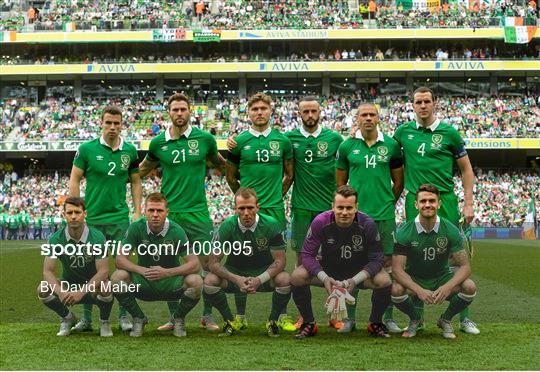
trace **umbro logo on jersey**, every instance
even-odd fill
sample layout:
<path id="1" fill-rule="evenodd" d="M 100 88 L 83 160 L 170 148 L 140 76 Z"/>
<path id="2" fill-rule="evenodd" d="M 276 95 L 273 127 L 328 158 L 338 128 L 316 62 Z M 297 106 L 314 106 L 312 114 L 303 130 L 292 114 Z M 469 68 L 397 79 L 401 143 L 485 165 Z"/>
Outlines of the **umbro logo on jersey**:
<path id="1" fill-rule="evenodd" d="M 250 150 L 251 148 L 251 146 L 250 145 L 246 145 L 246 147 L 245 145 L 243 149 L 246 150 Z"/>
<path id="2" fill-rule="evenodd" d="M 360 154 L 360 150 L 353 150 L 353 154 L 356 155 Z"/>
<path id="3" fill-rule="evenodd" d="M 327 241 L 327 244 L 333 244 L 335 243 L 335 239 L 331 238 L 330 237 Z"/>
<path id="4" fill-rule="evenodd" d="M 301 145 L 297 143 L 293 143 L 293 147 L 295 148 L 299 148 L 300 146 Z"/>
<path id="5" fill-rule="evenodd" d="M 99 155 L 97 155 L 96 158 L 96 160 L 100 161 L 98 160 L 102 160 L 105 158 L 103 156 Z"/>
<path id="6" fill-rule="evenodd" d="M 168 146 L 162 146 L 161 149 L 163 151 L 167 151 L 168 150 Z"/>
<path id="7" fill-rule="evenodd" d="M 407 138 L 410 140 L 414 138 L 414 135 L 413 134 L 409 134 Z"/>
<path id="8" fill-rule="evenodd" d="M 418 247 L 419 246 L 419 242 L 415 241 L 412 241 L 411 244 L 411 246 L 416 247 Z"/>

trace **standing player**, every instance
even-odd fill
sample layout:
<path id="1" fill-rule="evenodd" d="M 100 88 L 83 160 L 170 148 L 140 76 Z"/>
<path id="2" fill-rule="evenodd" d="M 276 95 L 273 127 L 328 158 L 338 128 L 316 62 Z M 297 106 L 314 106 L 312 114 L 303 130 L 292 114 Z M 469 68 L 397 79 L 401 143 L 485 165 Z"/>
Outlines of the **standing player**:
<path id="1" fill-rule="evenodd" d="M 116 258 L 116 263 L 118 270 L 113 273 L 110 281 L 125 289 L 115 293 L 118 300 L 133 317 L 134 323 L 130 336 L 135 337 L 142 336 L 144 327 L 147 322 L 147 318 L 137 303 L 135 297 L 147 301 L 180 301 L 173 314 L 173 335 L 179 337 L 186 337 L 185 317 L 189 311 L 193 309 L 199 301 L 203 284 L 202 279 L 198 274 L 200 270 L 199 262 L 196 256 L 188 252 L 187 237 L 183 229 L 177 224 L 167 219 L 168 212 L 167 201 L 162 193 L 152 193 L 145 200 L 145 217 L 131 224 L 123 241 L 125 247 L 137 250 L 137 263 L 133 263 L 129 258 L 127 250 L 119 253 Z M 131 283 L 137 285 L 137 291 L 126 290 Z M 184 263 L 180 265 L 180 258 L 184 259 Z"/>
<path id="2" fill-rule="evenodd" d="M 44 259 L 43 275 L 44 279 L 38 287 L 38 297 L 44 305 L 48 307 L 60 316 L 62 320 L 58 336 L 68 336 L 72 327 L 76 322 L 75 316 L 68 307 L 79 303 L 90 304 L 96 304 L 100 309 L 100 336 L 105 337 L 113 336 L 109 322 L 109 318 L 113 302 L 113 295 L 107 290 L 108 278 L 108 257 L 102 258 L 90 255 L 79 254 L 69 255 L 64 253 L 57 256 L 49 256 Z M 98 229 L 87 226 L 85 221 L 86 213 L 84 199 L 77 197 L 70 197 L 65 200 L 63 208 L 63 214 L 67 225 L 52 235 L 48 242 L 49 246 L 59 245 L 66 249 L 68 245 L 87 244 L 103 249 L 105 245 L 105 237 Z M 60 281 L 55 277 L 56 261 L 60 261 L 62 268 L 62 275 Z"/>
<path id="3" fill-rule="evenodd" d="M 286 265 L 285 245 L 281 224 L 273 217 L 258 213 L 259 207 L 256 193 L 253 189 L 245 188 L 239 188 L 235 195 L 235 214 L 224 221 L 217 232 L 213 245 L 214 249 L 219 248 L 220 254 L 211 256 L 209 262 L 210 273 L 204 279 L 204 290 L 209 300 L 221 313 L 226 323 L 223 330 L 225 335 L 233 335 L 237 330 L 233 316 L 227 302 L 225 292 L 240 292 L 252 294 L 256 292 L 273 292 L 271 312 L 266 326 L 268 336 L 273 337 L 279 336 L 279 327 L 277 323 L 282 312 L 286 308 L 291 292 L 289 274 L 284 270 Z M 226 251 L 227 260 L 223 266 L 220 262 Z"/>
<path id="4" fill-rule="evenodd" d="M 75 156 L 69 182 L 69 196 L 80 197 L 80 182 L 84 176 L 86 180 L 85 202 L 88 206 L 87 224 L 101 231 L 108 241 L 120 241 L 124 236 L 129 225 L 129 210 L 126 200 L 126 184 L 130 182 L 134 211 L 133 220 L 139 219 L 141 211 L 142 189 L 138 166 L 138 155 L 136 147 L 126 141 L 120 136 L 122 128 L 122 112 L 117 106 L 108 106 L 103 109 L 101 118 L 102 134 L 100 138 L 81 144 Z M 91 305 L 84 305 L 84 318 L 75 326 L 74 330 L 79 331 L 92 330 L 92 310 Z M 119 317 L 120 328 L 124 331 L 131 330 L 132 325 L 128 318 L 124 309 L 120 308 Z"/>
<path id="5" fill-rule="evenodd" d="M 447 219 L 438 216 L 437 211 L 442 206 L 439 191 L 434 185 L 426 184 L 420 186 L 417 192 L 415 204 L 420 214 L 413 220 L 407 222 L 398 229 L 396 236 L 396 243 L 393 261 L 393 271 L 396 282 L 392 290 L 392 300 L 398 308 L 411 318 L 407 330 L 403 333 L 403 337 L 414 337 L 421 322 L 420 315 L 408 295 L 413 295 L 426 304 L 440 304 L 445 300 L 449 300 L 449 306 L 436 323 L 443 331 L 443 338 L 456 339 L 451 322 L 452 318 L 470 305 L 476 294 L 476 285 L 469 277 L 471 272 L 468 256 L 464 249 L 463 239 L 457 227 Z M 454 273 L 449 267 L 449 259 L 457 269 Z"/>
<path id="6" fill-rule="evenodd" d="M 378 130 L 379 114 L 375 105 L 367 103 L 359 106 L 357 112 L 357 130 L 353 137 L 348 138 L 339 148 L 336 175 L 338 187 L 349 183 L 358 193 L 358 209 L 375 220 L 380 235 L 384 256 L 385 268 L 390 274 L 391 270 L 394 236 L 396 226 L 395 217 L 395 203 L 399 198 L 403 189 L 403 161 L 399 144 L 390 137 Z M 338 332 L 346 333 L 352 331 L 355 318 L 356 305 L 348 305 L 348 319 L 344 320 L 344 325 Z M 392 306 L 385 313 L 384 322 L 390 332 L 395 333 L 402 332 L 392 317 Z M 358 290 L 351 294 L 356 298 Z"/>
<path id="7" fill-rule="evenodd" d="M 213 231 L 213 224 L 208 209 L 205 191 L 205 179 L 207 172 L 207 160 L 211 161 L 216 168 L 223 168 L 225 161 L 218 153 L 216 140 L 211 134 L 190 125 L 191 109 L 189 98 L 183 94 L 177 93 L 168 98 L 168 114 L 172 124 L 151 141 L 147 156 L 140 165 L 141 177 L 145 177 L 160 164 L 162 171 L 162 182 L 161 191 L 167 198 L 170 210 L 170 219 L 180 225 L 186 232 L 190 243 L 198 242 L 202 243 L 211 241 L 211 235 Z M 220 330 L 213 319 L 211 306 L 203 299 L 204 303 L 203 315 L 201 319 L 201 326 L 208 330 L 215 331 Z M 172 316 L 178 306 L 177 302 L 168 302 L 169 311 Z M 173 328 L 172 321 L 158 328 L 164 330 Z M 200 256 L 203 270 L 206 270 L 206 260 L 205 256 Z"/>
<path id="8" fill-rule="evenodd" d="M 276 219 L 280 224 L 283 231 L 286 227 L 286 222 L 283 198 L 292 184 L 294 173 L 293 153 L 290 140 L 277 130 L 270 128 L 270 119 L 272 112 L 272 102 L 271 97 L 263 93 L 257 93 L 248 100 L 248 114 L 252 124 L 249 130 L 242 132 L 235 140 L 237 146 L 229 151 L 226 178 L 231 189 L 235 194 L 240 186 L 254 189 L 258 196 L 260 207 L 260 214 L 268 215 Z M 237 318 L 238 328 L 245 328 L 247 323 L 244 317 L 247 297 L 242 294 L 235 296 L 238 316 Z M 282 329 L 289 330 L 295 329 L 289 317 L 284 315 L 278 324 Z"/>
<path id="9" fill-rule="evenodd" d="M 432 91 L 426 87 L 420 87 L 413 92 L 413 107 L 415 111 L 417 120 L 403 125 L 396 130 L 394 137 L 402 147 L 405 160 L 405 187 L 408 191 L 405 202 L 406 215 L 407 221 L 413 220 L 419 212 L 415 207 L 415 194 L 420 185 L 427 183 L 435 185 L 440 191 L 441 206 L 440 215 L 459 227 L 460 215 L 457 197 L 454 192 L 453 171 L 453 164 L 456 162 L 461 174 L 464 192 L 464 200 L 463 215 L 465 224 L 470 224 L 474 218 L 473 203 L 473 195 L 474 175 L 470 161 L 464 146 L 464 141 L 454 128 L 436 118 L 434 113 L 435 97 Z M 475 323 L 468 318 L 468 308 L 460 314 L 460 327 L 462 331 L 471 334 L 476 334 L 480 333 Z"/>
<path id="10" fill-rule="evenodd" d="M 357 192 L 349 186 L 345 185 L 338 188 L 335 193 L 332 209 L 317 216 L 312 223 L 301 252 L 301 266 L 297 267 L 291 276 L 292 292 L 293 298 L 304 321 L 296 337 L 298 339 L 314 336 L 318 332 L 312 309 L 310 285 L 324 286 L 329 295 L 332 291 L 332 287 L 342 285 L 350 292 L 356 287 L 373 289 L 372 298 L 372 309 L 367 330 L 375 337 L 389 337 L 386 327 L 382 322 L 383 313 L 390 303 L 391 283 L 389 275 L 383 270 L 384 262 L 380 239 L 376 224 L 369 216 L 357 211 Z M 321 259 L 316 259 L 320 251 Z"/>

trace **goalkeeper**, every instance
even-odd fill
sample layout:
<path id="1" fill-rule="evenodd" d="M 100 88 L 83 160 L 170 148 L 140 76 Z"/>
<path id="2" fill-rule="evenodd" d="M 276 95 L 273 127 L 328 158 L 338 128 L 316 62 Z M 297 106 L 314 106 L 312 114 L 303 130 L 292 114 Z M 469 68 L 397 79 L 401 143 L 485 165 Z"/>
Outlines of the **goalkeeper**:
<path id="1" fill-rule="evenodd" d="M 293 299 L 304 321 L 295 338 L 302 339 L 313 336 L 318 332 L 312 309 L 310 285 L 324 286 L 329 295 L 335 296 L 334 287 L 343 287 L 350 292 L 357 286 L 361 289 L 373 288 L 372 299 L 372 308 L 367 330 L 375 337 L 389 337 L 388 330 L 382 322 L 383 313 L 390 303 L 391 287 L 391 279 L 383 269 L 384 262 L 380 237 L 375 222 L 367 215 L 357 211 L 357 192 L 349 186 L 345 185 L 338 188 L 334 195 L 332 210 L 321 213 L 313 220 L 300 255 L 301 266 L 297 267 L 291 276 L 292 293 Z"/>

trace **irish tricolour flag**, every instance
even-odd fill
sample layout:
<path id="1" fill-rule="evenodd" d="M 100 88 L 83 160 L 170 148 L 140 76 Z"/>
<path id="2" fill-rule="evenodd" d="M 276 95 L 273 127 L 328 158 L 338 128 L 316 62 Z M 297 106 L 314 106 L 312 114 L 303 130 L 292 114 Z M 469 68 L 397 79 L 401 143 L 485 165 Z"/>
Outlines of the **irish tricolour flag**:
<path id="1" fill-rule="evenodd" d="M 537 28 L 536 26 L 524 26 L 524 18 L 520 17 L 506 17 L 503 19 L 504 25 L 504 38 L 506 43 L 515 43 L 520 44 L 529 43 L 535 35 Z"/>
<path id="2" fill-rule="evenodd" d="M 16 32 L 14 31 L 2 31 L 4 32 L 0 32 L 0 42 L 12 42 L 16 40 Z"/>

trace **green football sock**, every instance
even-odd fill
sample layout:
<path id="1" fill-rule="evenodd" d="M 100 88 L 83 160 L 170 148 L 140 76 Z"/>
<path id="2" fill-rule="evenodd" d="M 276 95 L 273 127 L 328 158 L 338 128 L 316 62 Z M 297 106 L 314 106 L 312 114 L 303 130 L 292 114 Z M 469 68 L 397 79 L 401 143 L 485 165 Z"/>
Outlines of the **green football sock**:
<path id="1" fill-rule="evenodd" d="M 83 304 L 83 317 L 86 321 L 91 323 L 92 321 L 92 304 Z"/>
<path id="2" fill-rule="evenodd" d="M 468 307 L 464 309 L 459 313 L 460 315 L 460 322 L 462 322 L 466 319 L 469 318 L 469 307 Z"/>
<path id="3" fill-rule="evenodd" d="M 418 320 L 423 320 L 424 318 L 424 302 L 420 300 L 417 296 L 415 296 L 412 298 L 412 302 L 415 308 L 416 312 L 418 316 Z"/>
<path id="4" fill-rule="evenodd" d="M 391 304 L 390 304 L 385 311 L 383 315 L 383 320 L 386 320 L 393 319 L 393 310 L 394 306 Z"/>
<path id="5" fill-rule="evenodd" d="M 119 306 L 119 318 L 127 316 L 127 311 L 123 306 Z"/>
<path id="6" fill-rule="evenodd" d="M 278 289 L 274 290 L 272 297 L 272 304 L 269 319 L 270 320 L 278 321 L 280 314 L 284 313 L 284 309 L 286 308 L 289 301 L 291 297 L 290 287 L 287 287 L 288 289 L 287 293 L 283 293 L 283 291 L 278 291 Z"/>
<path id="7" fill-rule="evenodd" d="M 464 310 L 470 305 L 472 301 L 472 296 L 470 301 L 464 299 L 463 296 L 458 293 L 453 295 L 450 299 L 450 302 L 445 312 L 441 315 L 441 319 L 442 318 L 449 321 L 458 313 Z"/>
<path id="8" fill-rule="evenodd" d="M 100 320 L 107 320 L 109 319 L 113 304 L 113 296 L 112 294 L 107 297 L 104 297 L 100 295 L 99 294 L 96 298 L 97 306 L 99 307 L 100 311 Z"/>
<path id="9" fill-rule="evenodd" d="M 405 314 L 412 320 L 420 320 L 420 317 L 416 309 L 410 296 L 406 295 L 399 297 L 391 297 L 395 307 Z"/>
<path id="10" fill-rule="evenodd" d="M 346 304 L 347 315 L 348 319 L 352 320 L 356 320 L 356 301 L 355 304 Z M 355 298 L 355 301 L 357 299 L 359 291 L 358 287 L 355 287 L 350 294 Z"/>
<path id="11" fill-rule="evenodd" d="M 181 298 L 180 303 L 177 307 L 177 309 L 173 315 L 173 318 L 177 318 L 184 319 L 187 314 L 196 306 L 200 299 L 200 297 L 195 298 L 188 296 L 184 293 Z"/>
<path id="12" fill-rule="evenodd" d="M 177 301 L 167 301 L 167 304 L 169 312 L 170 315 L 173 316 L 177 310 L 179 305 L 179 302 Z"/>
<path id="13" fill-rule="evenodd" d="M 207 302 L 217 309 L 220 313 L 225 321 L 230 320 L 232 321 L 234 318 L 228 304 L 225 292 L 220 288 L 218 292 L 212 293 L 207 293 L 207 290 L 203 291 L 203 298 L 206 298 Z"/>
<path id="14" fill-rule="evenodd" d="M 234 296 L 236 309 L 237 310 L 237 314 L 241 315 L 245 315 L 246 310 L 247 298 L 247 293 L 243 292 L 235 292 Z"/>
<path id="15" fill-rule="evenodd" d="M 56 295 L 51 295 L 45 298 L 40 298 L 41 300 L 44 304 L 46 306 L 52 310 L 62 318 L 65 318 L 69 313 L 69 309 L 63 304 L 62 303 Z"/>
<path id="16" fill-rule="evenodd" d="M 121 306 L 120 310 L 122 307 L 129 312 L 133 318 L 145 319 L 145 316 L 142 310 L 138 304 L 133 293 L 127 292 L 129 293 L 116 293 L 116 297 Z"/>

